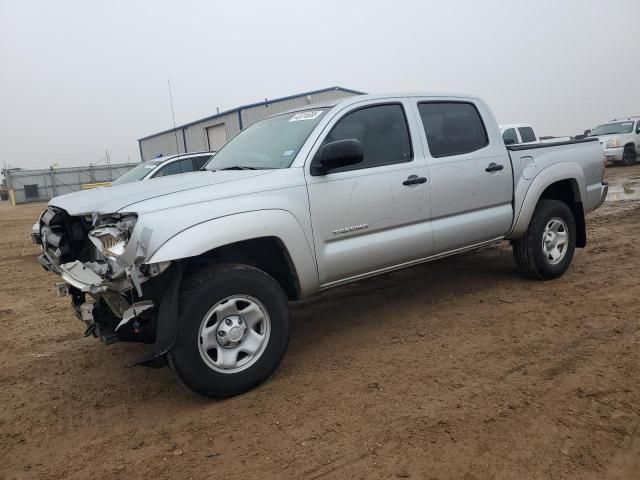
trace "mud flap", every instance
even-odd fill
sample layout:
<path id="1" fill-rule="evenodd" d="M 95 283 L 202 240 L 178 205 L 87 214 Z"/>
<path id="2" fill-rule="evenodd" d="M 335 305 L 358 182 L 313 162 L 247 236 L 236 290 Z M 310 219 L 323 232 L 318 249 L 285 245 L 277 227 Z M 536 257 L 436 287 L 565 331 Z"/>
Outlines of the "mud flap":
<path id="1" fill-rule="evenodd" d="M 178 298 L 184 267 L 181 263 L 177 263 L 175 275 L 168 286 L 163 296 L 159 307 L 157 321 L 156 338 L 153 350 L 127 366 L 127 368 L 139 365 L 154 368 L 161 368 L 167 365 L 166 353 L 170 351 L 176 341 L 178 329 Z"/>

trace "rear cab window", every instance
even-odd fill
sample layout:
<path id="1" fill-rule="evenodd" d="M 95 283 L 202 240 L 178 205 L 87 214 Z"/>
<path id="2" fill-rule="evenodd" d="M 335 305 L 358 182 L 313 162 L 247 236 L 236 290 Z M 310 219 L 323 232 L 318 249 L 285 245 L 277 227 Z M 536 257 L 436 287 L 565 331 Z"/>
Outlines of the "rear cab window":
<path id="1" fill-rule="evenodd" d="M 536 136 L 532 128 L 530 127 L 519 127 L 518 129 L 523 143 L 527 143 L 536 142 L 537 140 Z"/>
<path id="2" fill-rule="evenodd" d="M 432 157 L 438 158 L 472 153 L 489 145 L 489 140 L 484 123 L 475 105 L 468 102 L 444 101 L 435 101 L 433 102 L 422 102 L 418 104 L 418 108 L 427 140 L 429 150 Z"/>
<path id="3" fill-rule="evenodd" d="M 507 128 L 502 135 L 505 144 L 518 144 L 519 142 L 518 136 L 516 131 L 515 128 Z"/>

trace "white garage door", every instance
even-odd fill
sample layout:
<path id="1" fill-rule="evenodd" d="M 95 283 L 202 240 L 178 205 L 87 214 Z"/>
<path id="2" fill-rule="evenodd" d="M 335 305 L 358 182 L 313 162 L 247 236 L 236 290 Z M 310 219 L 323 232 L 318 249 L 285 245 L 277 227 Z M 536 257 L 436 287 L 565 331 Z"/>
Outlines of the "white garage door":
<path id="1" fill-rule="evenodd" d="M 219 150 L 226 142 L 226 133 L 225 124 L 224 123 L 207 128 L 207 136 L 210 150 Z"/>

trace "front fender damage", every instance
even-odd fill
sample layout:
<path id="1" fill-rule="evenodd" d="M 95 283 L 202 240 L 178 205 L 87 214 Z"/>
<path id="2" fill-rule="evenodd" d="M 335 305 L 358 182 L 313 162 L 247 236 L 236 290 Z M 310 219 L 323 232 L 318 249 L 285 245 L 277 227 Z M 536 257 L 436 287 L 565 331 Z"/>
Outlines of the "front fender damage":
<path id="1" fill-rule="evenodd" d="M 150 352 L 129 365 L 128 367 L 139 365 L 155 368 L 161 368 L 167 364 L 166 354 L 174 347 L 178 332 L 178 299 L 184 270 L 184 266 L 181 262 L 175 265 L 175 271 L 169 284 L 165 290 L 159 306 L 156 322 L 156 334 L 154 346 Z"/>

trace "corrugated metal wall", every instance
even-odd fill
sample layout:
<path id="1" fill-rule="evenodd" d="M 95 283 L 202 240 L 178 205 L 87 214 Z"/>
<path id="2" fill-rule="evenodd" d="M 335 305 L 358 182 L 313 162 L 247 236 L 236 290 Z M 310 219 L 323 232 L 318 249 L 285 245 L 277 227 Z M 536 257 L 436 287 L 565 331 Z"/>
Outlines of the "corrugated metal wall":
<path id="1" fill-rule="evenodd" d="M 140 143 L 142 158 L 145 160 L 153 159 L 160 155 L 165 156 L 178 153 L 185 153 L 184 146 L 184 141 L 181 130 L 176 131 L 178 132 L 171 131 L 146 139 Z M 177 142 L 176 139 L 176 132 L 177 134 Z"/>
<path id="2" fill-rule="evenodd" d="M 186 127 L 185 134 L 187 149 L 190 152 L 209 150 L 206 128 L 224 123 L 227 136 L 227 140 L 233 137 L 240 129 L 238 115 L 236 111 L 231 113 L 195 124 Z"/>
<path id="3" fill-rule="evenodd" d="M 187 152 L 205 151 L 210 149 L 207 136 L 207 128 L 224 123 L 228 141 L 240 131 L 240 120 L 237 108 L 228 113 L 181 127 L 177 129 L 178 146 L 176 150 L 176 135 L 173 130 L 139 140 L 142 159 L 149 160 L 157 157 L 161 154 L 165 156 L 184 152 L 185 142 Z M 348 97 L 358 93 L 338 88 L 333 88 L 280 100 L 276 99 L 272 102 L 265 104 L 239 109 L 242 120 L 242 127 L 245 128 L 265 117 L 295 108 L 324 101 Z"/>
<path id="4" fill-rule="evenodd" d="M 7 186 L 13 193 L 16 203 L 21 203 L 41 201 L 46 201 L 56 196 L 81 190 L 81 185 L 91 183 L 110 182 L 137 165 L 135 164 L 118 164 L 116 165 L 105 165 L 85 167 L 45 169 L 41 170 L 27 170 L 13 171 L 9 170 L 6 172 Z M 38 197 L 27 198 L 25 191 L 25 185 L 37 185 Z"/>

